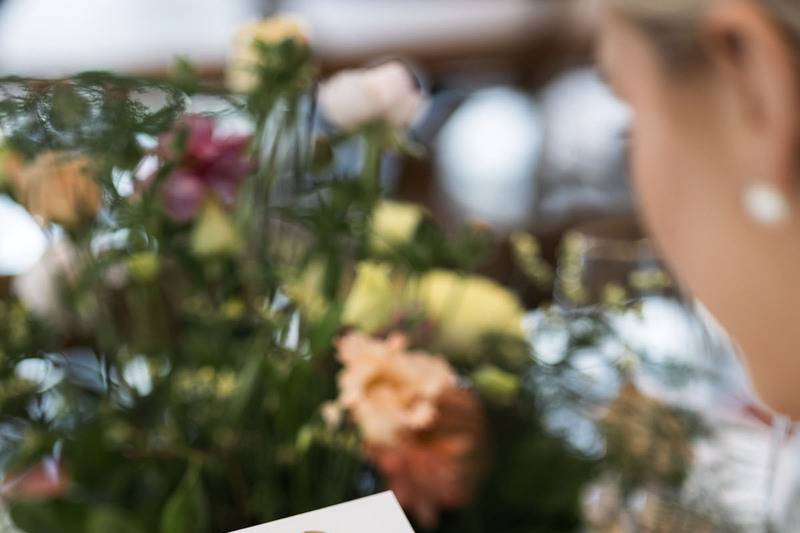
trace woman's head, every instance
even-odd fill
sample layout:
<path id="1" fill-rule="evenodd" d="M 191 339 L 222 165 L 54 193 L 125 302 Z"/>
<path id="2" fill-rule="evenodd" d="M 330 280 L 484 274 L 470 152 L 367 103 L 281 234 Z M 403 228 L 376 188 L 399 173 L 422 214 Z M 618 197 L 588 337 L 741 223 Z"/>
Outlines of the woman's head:
<path id="1" fill-rule="evenodd" d="M 689 64 L 696 63 L 704 57 L 703 42 L 703 24 L 704 16 L 711 12 L 715 6 L 714 0 L 607 0 L 615 11 L 642 27 L 659 48 L 664 59 L 675 64 Z M 789 40 L 800 43 L 800 4 L 794 0 L 753 0 L 752 5 L 762 8 L 762 14 L 769 16 Z"/>
<path id="2" fill-rule="evenodd" d="M 800 0 L 607 0 L 599 38 L 599 61 L 607 79 L 632 110 L 631 151 L 632 173 L 644 219 L 678 277 L 728 328 L 748 356 L 755 383 L 767 400 L 777 408 L 800 415 L 800 330 L 800 314 L 794 308 L 800 301 L 800 117 Z"/>

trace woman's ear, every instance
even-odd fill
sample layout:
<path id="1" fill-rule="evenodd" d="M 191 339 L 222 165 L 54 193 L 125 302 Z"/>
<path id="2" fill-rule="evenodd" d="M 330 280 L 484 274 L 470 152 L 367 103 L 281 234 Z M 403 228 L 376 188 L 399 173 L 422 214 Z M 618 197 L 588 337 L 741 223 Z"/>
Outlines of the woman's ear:
<path id="1" fill-rule="evenodd" d="M 800 145 L 800 81 L 797 58 L 783 31 L 768 14 L 754 2 L 746 0 L 716 0 L 712 5 L 705 19 L 703 31 L 708 57 L 718 82 L 717 86 L 721 94 L 731 140 L 736 143 L 736 152 L 749 180 L 754 180 L 787 193 L 793 193 L 798 169 L 798 149 Z"/>

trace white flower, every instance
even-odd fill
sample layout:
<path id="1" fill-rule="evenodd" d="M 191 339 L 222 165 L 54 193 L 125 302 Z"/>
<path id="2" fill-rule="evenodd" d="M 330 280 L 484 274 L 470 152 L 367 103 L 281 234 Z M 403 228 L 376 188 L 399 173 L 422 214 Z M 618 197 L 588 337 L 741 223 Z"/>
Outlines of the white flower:
<path id="1" fill-rule="evenodd" d="M 425 100 L 417 85 L 413 74 L 405 65 L 398 61 L 393 61 L 373 68 L 345 71 L 334 76 L 320 87 L 319 104 L 326 118 L 335 126 L 343 130 L 353 130 L 372 122 L 383 121 L 396 128 L 408 128 L 419 112 Z"/>

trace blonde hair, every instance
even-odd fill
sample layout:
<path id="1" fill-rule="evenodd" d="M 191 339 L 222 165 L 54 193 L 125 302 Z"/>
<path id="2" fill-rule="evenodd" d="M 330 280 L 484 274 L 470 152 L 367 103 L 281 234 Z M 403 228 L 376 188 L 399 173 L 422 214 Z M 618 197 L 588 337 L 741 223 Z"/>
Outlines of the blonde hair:
<path id="1" fill-rule="evenodd" d="M 689 65 L 701 63 L 705 58 L 699 36 L 699 30 L 705 11 L 714 0 L 608 0 L 617 11 L 637 23 L 655 42 L 663 52 L 664 57 L 672 64 Z M 798 61 L 800 61 L 800 0 L 751 0 L 763 8 L 774 20 L 776 24 L 798 51 Z"/>

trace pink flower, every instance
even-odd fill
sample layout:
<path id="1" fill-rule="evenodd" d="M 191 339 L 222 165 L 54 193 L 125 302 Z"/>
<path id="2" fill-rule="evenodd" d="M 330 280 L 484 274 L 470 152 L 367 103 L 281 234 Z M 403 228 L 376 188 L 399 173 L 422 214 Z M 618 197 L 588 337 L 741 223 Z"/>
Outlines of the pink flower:
<path id="1" fill-rule="evenodd" d="M 376 339 L 360 333 L 350 333 L 338 342 L 339 356 L 344 368 L 339 377 L 340 396 L 338 402 L 341 408 L 348 410 L 361 430 L 366 442 L 392 445 L 403 431 L 423 429 L 433 421 L 436 415 L 436 401 L 443 392 L 457 386 L 457 375 L 445 360 L 422 352 L 407 352 L 407 342 L 404 336 L 396 334 L 385 340 Z"/>
<path id="2" fill-rule="evenodd" d="M 164 202 L 167 212 L 172 220 L 179 223 L 187 222 L 195 218 L 203 203 L 206 193 L 206 188 L 201 179 L 195 175 L 183 170 L 179 170 L 172 173 L 167 179 L 163 187 Z"/>
<path id="3" fill-rule="evenodd" d="M 56 460 L 48 459 L 43 461 L 27 472 L 19 475 L 10 474 L 0 486 L 0 496 L 20 500 L 43 500 L 59 498 L 68 492 L 69 480 Z"/>
<path id="4" fill-rule="evenodd" d="M 250 138 L 246 136 L 219 137 L 216 133 L 214 120 L 210 117 L 198 115 L 187 115 L 178 121 L 173 130 L 161 137 L 157 153 L 162 160 L 175 163 L 177 168 L 166 180 L 163 190 L 166 212 L 174 222 L 185 223 L 196 217 L 204 201 L 210 196 L 226 207 L 234 205 L 242 180 L 256 169 L 254 163 L 246 154 Z M 185 149 L 182 154 L 177 152 L 177 143 L 185 137 Z"/>
<path id="5" fill-rule="evenodd" d="M 431 528 L 436 527 L 439 512 L 444 509 L 456 509 L 468 505 L 485 470 L 484 438 L 485 424 L 483 412 L 479 401 L 473 393 L 464 389 L 450 388 L 439 397 L 436 406 L 436 417 L 429 427 L 422 430 L 405 432 L 394 447 L 369 443 L 365 448 L 367 458 L 374 463 L 402 505 L 422 527 Z"/>

